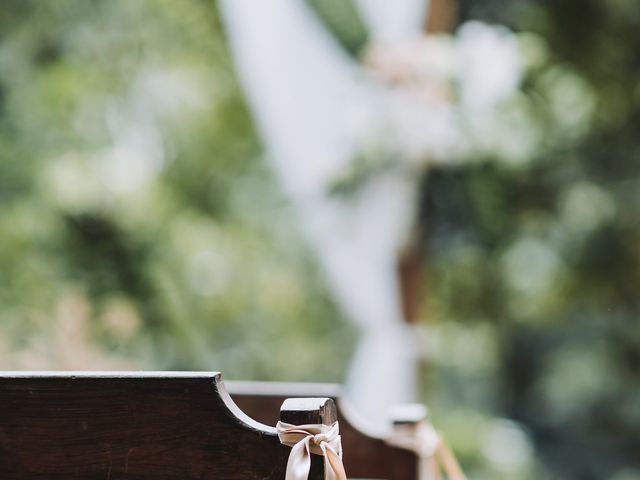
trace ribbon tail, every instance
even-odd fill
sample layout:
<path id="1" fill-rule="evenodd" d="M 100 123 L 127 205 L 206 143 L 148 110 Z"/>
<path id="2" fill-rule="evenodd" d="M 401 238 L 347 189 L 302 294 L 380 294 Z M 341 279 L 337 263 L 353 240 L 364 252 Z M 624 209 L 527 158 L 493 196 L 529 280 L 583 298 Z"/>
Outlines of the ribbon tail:
<path id="1" fill-rule="evenodd" d="M 431 473 L 431 479 L 434 480 L 442 480 L 442 477 L 438 463 L 435 458 L 432 457 L 428 459 L 428 460 Z"/>
<path id="2" fill-rule="evenodd" d="M 347 478 L 342 461 L 340 457 L 333 448 L 323 443 L 321 446 L 324 454 L 324 458 L 325 480 L 347 480 Z"/>
<path id="3" fill-rule="evenodd" d="M 437 454 L 441 464 L 449 480 L 467 480 L 456 458 L 450 449 L 444 441 L 441 441 Z"/>
<path id="4" fill-rule="evenodd" d="M 309 474 L 311 463 L 311 456 L 309 444 L 310 440 L 310 436 L 304 439 L 293 446 L 288 459 L 285 480 L 307 480 Z"/>

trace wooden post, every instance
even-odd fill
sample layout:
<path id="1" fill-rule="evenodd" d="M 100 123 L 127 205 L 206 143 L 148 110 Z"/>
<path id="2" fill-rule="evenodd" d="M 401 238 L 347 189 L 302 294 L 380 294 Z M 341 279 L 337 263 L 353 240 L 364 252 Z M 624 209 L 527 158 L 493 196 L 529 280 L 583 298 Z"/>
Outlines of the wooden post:
<path id="1" fill-rule="evenodd" d="M 288 398 L 283 403 L 280 410 L 280 421 L 294 425 L 317 424 L 331 425 L 337 421 L 337 413 L 335 404 L 333 400 L 329 398 Z M 318 455 L 312 454 L 310 472 L 308 478 L 310 480 L 320 480 L 324 479 L 324 462 L 322 457 Z"/>
<path id="2" fill-rule="evenodd" d="M 429 260 L 426 256 L 422 243 L 426 243 L 426 237 L 429 233 L 429 225 L 419 225 L 413 234 L 410 241 L 396 259 L 398 285 L 404 321 L 415 328 L 421 323 L 421 308 L 428 286 L 428 269 Z M 424 33 L 429 34 L 452 34 L 457 25 L 458 5 L 457 0 L 430 0 L 424 24 Z M 418 373 L 415 382 L 418 399 L 426 383 L 427 363 L 420 350 L 417 368 Z"/>
<path id="3" fill-rule="evenodd" d="M 457 2 L 454 0 L 431 0 L 429 3 L 429 9 L 425 24 L 425 30 L 430 33 L 450 33 L 455 29 L 457 21 Z"/>
<path id="4" fill-rule="evenodd" d="M 425 405 L 416 403 L 412 404 L 399 405 L 393 408 L 391 415 L 393 426 L 393 434 L 403 437 L 414 438 L 418 437 L 418 430 L 423 422 L 428 421 L 428 411 Z M 417 480 L 437 480 L 432 468 L 433 463 L 424 459 L 418 459 L 418 465 Z"/>
<path id="5" fill-rule="evenodd" d="M 427 420 L 428 414 L 427 408 L 424 404 L 416 403 L 414 404 L 405 404 L 396 406 L 392 409 L 391 416 L 394 428 L 409 427 L 415 428 L 420 423 Z"/>

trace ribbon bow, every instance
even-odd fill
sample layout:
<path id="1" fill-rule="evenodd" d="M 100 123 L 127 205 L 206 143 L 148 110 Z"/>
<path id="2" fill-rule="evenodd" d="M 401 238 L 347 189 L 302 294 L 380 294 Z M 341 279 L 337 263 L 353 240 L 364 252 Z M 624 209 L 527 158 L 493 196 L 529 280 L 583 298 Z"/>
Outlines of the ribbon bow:
<path id="1" fill-rule="evenodd" d="M 430 423 L 425 422 L 421 422 L 414 431 L 408 432 L 396 432 L 386 441 L 391 445 L 413 451 L 417 454 L 421 461 L 421 471 L 420 478 L 427 478 L 435 480 L 441 480 L 443 470 L 449 480 L 467 480 L 455 456 L 445 441 L 436 431 Z"/>
<path id="2" fill-rule="evenodd" d="M 311 464 L 311 453 L 322 455 L 324 459 L 325 480 L 347 480 L 345 471 L 342 462 L 342 452 L 338 421 L 332 425 L 312 424 L 298 426 L 278 421 L 276 427 L 279 439 L 282 444 L 292 447 L 288 460 L 285 480 L 307 480 Z"/>

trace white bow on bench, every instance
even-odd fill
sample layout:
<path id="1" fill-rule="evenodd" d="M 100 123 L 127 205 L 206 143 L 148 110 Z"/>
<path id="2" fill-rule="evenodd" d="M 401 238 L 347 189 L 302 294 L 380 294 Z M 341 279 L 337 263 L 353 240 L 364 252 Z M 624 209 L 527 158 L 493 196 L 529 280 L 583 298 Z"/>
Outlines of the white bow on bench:
<path id="1" fill-rule="evenodd" d="M 294 425 L 278 421 L 276 428 L 281 443 L 292 447 L 288 460 L 285 480 L 307 480 L 311 465 L 311 453 L 324 456 L 325 480 L 348 480 L 342 462 L 342 452 L 338 421 L 329 426 L 320 424 Z"/>

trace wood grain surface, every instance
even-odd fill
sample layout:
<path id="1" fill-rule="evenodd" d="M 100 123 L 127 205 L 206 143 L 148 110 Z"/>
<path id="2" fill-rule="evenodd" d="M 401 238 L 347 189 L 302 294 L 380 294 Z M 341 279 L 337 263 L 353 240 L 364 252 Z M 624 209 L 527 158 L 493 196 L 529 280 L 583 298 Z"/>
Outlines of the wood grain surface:
<path id="1" fill-rule="evenodd" d="M 284 479 L 286 463 L 290 449 L 280 444 L 274 428 L 257 422 L 244 415 L 232 402 L 225 390 L 219 373 L 110 373 L 96 374 L 0 373 L 0 480 L 48 479 L 53 480 L 97 479 L 104 480 L 129 479 Z M 322 478 L 322 462 L 314 462 L 313 480 Z M 274 425 L 279 417 L 277 408 L 271 417 L 262 417 L 263 422 Z M 306 413 L 311 418 L 320 414 L 310 409 Z M 291 415 L 285 410 L 283 416 Z"/>

